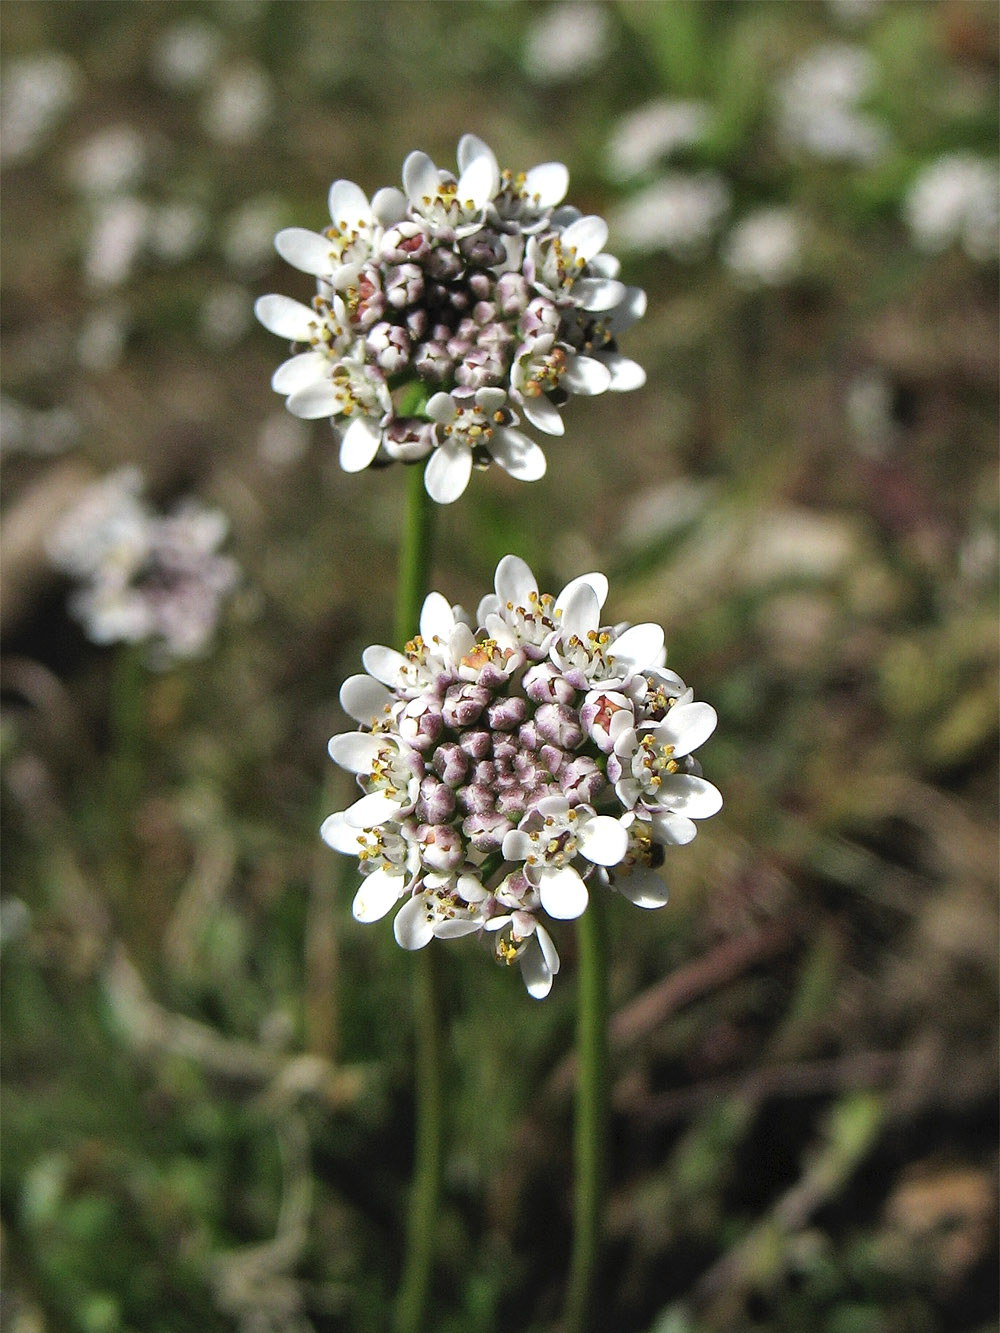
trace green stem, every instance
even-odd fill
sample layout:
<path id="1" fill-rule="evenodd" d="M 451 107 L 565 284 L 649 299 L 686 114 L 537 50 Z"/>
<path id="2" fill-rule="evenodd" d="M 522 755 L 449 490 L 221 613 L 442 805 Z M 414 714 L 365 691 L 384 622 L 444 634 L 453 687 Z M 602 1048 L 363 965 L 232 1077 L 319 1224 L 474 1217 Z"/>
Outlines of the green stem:
<path id="1" fill-rule="evenodd" d="M 119 871 L 123 874 L 130 845 L 130 833 L 141 783 L 143 738 L 147 672 L 139 645 L 125 644 L 115 652 L 111 669 L 109 704 L 109 744 L 106 775 L 104 819 L 106 824 L 105 835 L 115 848 Z"/>
<path id="2" fill-rule="evenodd" d="M 408 1215 L 405 1259 L 395 1309 L 395 1333 L 418 1333 L 425 1325 L 440 1198 L 443 1159 L 442 1048 L 437 960 L 433 946 L 414 955 L 413 1001 L 415 1044 L 415 1156 Z M 418 631 L 420 608 L 428 590 L 431 560 L 432 508 L 424 487 L 422 466 L 407 468 L 407 487 L 400 545 L 394 640 L 400 648 Z"/>
<path id="3" fill-rule="evenodd" d="M 605 1167 L 605 1149 L 607 1114 L 607 1024 L 608 1002 L 605 964 L 604 905 L 602 893 L 592 892 L 587 910 L 577 921 L 578 961 L 577 1066 L 576 1116 L 574 1130 L 574 1230 L 566 1306 L 565 1327 L 568 1333 L 582 1333 L 590 1326 L 598 1266 Z"/>

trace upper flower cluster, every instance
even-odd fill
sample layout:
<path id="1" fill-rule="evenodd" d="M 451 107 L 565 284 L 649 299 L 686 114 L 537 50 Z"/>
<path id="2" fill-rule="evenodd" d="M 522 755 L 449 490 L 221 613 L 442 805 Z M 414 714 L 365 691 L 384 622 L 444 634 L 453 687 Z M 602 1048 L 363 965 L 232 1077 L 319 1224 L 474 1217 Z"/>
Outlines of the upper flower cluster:
<path id="1" fill-rule="evenodd" d="M 165 666 L 177 659 L 196 656 L 203 651 L 215 627 L 223 597 L 235 586 L 239 570 L 233 558 L 217 553 L 229 530 L 226 516 L 190 498 L 168 515 L 156 514 L 141 496 L 143 478 L 137 467 L 123 467 L 88 488 L 75 506 L 64 515 L 48 540 L 48 552 L 55 567 L 83 581 L 70 599 L 70 608 L 82 623 L 89 638 L 100 645 L 119 641 L 147 643 L 152 666 Z"/>
<path id="2" fill-rule="evenodd" d="M 666 846 L 689 842 L 697 833 L 693 820 L 713 815 L 722 805 L 719 791 L 704 779 L 693 752 L 713 733 L 717 714 L 665 666 L 664 632 L 653 624 L 601 626 L 601 614 L 609 584 L 599 572 L 575 578 L 556 598 L 541 593 L 526 563 L 509 554 L 496 567 L 495 592 L 480 603 L 475 623 L 436 592 L 424 601 L 418 634 L 402 653 L 381 645 L 362 654 L 366 674 L 350 677 L 341 688 L 341 704 L 361 730 L 332 737 L 331 758 L 357 775 L 362 794 L 347 810 L 328 816 L 320 832 L 331 848 L 358 857 L 363 880 L 354 900 L 354 916 L 363 923 L 378 920 L 405 898 L 393 924 L 401 947 L 419 949 L 431 940 L 489 931 L 498 960 L 519 963 L 529 994 L 545 997 L 560 960 L 541 918 L 572 919 L 586 910 L 592 884 L 613 887 L 641 907 L 657 907 L 667 902 L 667 888 L 656 872 Z"/>
<path id="3" fill-rule="evenodd" d="M 275 248 L 290 264 L 316 277 L 318 290 L 311 307 L 275 293 L 259 298 L 255 308 L 261 324 L 297 346 L 271 379 L 294 416 L 331 419 L 341 433 L 340 463 L 346 471 L 360 471 L 374 463 L 427 460 L 426 491 L 439 503 L 451 503 L 464 492 L 473 467 L 496 462 L 515 478 L 536 481 L 546 470 L 545 454 L 519 427 L 522 418 L 547 435 L 564 433 L 560 409 L 571 395 L 638 388 L 645 372 L 617 350 L 617 334 L 645 312 L 645 293 L 618 281 L 619 261 L 603 250 L 609 232 L 605 220 L 563 204 L 569 173 L 561 163 L 545 163 L 519 175 L 500 169 L 491 148 L 469 133 L 458 142 L 458 176 L 437 167 L 424 152 L 412 152 L 403 163 L 403 189 L 381 188 L 370 200 L 352 181 L 336 180 L 328 193 L 332 225 L 321 234 L 295 227 L 277 233 Z"/>

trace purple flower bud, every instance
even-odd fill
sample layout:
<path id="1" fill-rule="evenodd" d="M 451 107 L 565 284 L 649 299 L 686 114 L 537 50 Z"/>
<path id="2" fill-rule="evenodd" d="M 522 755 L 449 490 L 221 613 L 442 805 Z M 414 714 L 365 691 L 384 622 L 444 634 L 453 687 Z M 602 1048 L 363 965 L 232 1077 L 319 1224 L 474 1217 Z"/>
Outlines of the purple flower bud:
<path id="1" fill-rule="evenodd" d="M 541 335 L 554 336 L 559 329 L 559 314 L 557 308 L 548 298 L 537 296 L 528 305 L 518 323 L 518 331 L 525 340 L 535 339 Z"/>
<path id="2" fill-rule="evenodd" d="M 462 823 L 462 832 L 469 840 L 473 848 L 482 852 L 488 852 L 499 850 L 505 835 L 511 827 L 510 821 L 498 812 L 469 815 Z"/>
<path id="3" fill-rule="evenodd" d="M 386 230 L 380 247 L 382 260 L 390 264 L 399 264 L 420 261 L 430 253 L 430 243 L 424 226 L 420 223 L 410 220 L 405 220 Z"/>
<path id="4" fill-rule="evenodd" d="M 431 748 L 441 734 L 443 725 L 440 708 L 423 697 L 409 702 L 399 718 L 399 733 L 415 748 L 421 751 L 425 751 Z"/>
<path id="5" fill-rule="evenodd" d="M 478 301 L 473 310 L 473 318 L 479 326 L 484 326 L 496 319 L 497 311 L 496 305 L 489 301 Z"/>
<path id="6" fill-rule="evenodd" d="M 521 786 L 514 784 L 501 790 L 497 795 L 495 804 L 497 811 L 507 816 L 516 819 L 523 815 L 527 807 L 529 793 Z"/>
<path id="7" fill-rule="evenodd" d="M 407 312 L 405 321 L 407 330 L 414 341 L 423 337 L 426 332 L 428 323 L 428 315 L 425 309 L 418 307 Z"/>
<path id="8" fill-rule="evenodd" d="M 584 734 L 575 711 L 562 704 L 548 703 L 540 706 L 536 712 L 534 720 L 540 736 L 545 740 L 565 750 L 576 749 L 584 741 Z"/>
<path id="9" fill-rule="evenodd" d="M 464 853 L 459 832 L 450 826 L 424 826 L 419 827 L 417 835 L 421 848 L 421 860 L 429 869 L 448 872 L 457 869 L 464 862 Z"/>
<path id="10" fill-rule="evenodd" d="M 419 794 L 415 809 L 418 819 L 425 823 L 435 825 L 447 823 L 455 812 L 455 796 L 453 790 L 431 774 L 426 774 L 421 780 Z"/>
<path id="11" fill-rule="evenodd" d="M 530 751 L 537 751 L 543 743 L 543 739 L 539 733 L 537 725 L 534 719 L 530 719 L 521 725 L 518 732 L 518 739 L 523 749 Z"/>
<path id="12" fill-rule="evenodd" d="M 567 758 L 565 752 L 557 746 L 546 744 L 539 749 L 539 759 L 549 773 L 556 776 Z"/>
<path id="13" fill-rule="evenodd" d="M 486 228 L 481 229 L 459 241 L 459 249 L 468 261 L 486 268 L 500 264 L 506 257 L 506 251 L 498 234 Z"/>
<path id="14" fill-rule="evenodd" d="M 468 286 L 475 300 L 487 300 L 491 298 L 493 287 L 493 281 L 489 275 L 481 273 L 472 273 L 468 279 Z"/>
<path id="15" fill-rule="evenodd" d="M 413 357 L 413 366 L 420 378 L 437 383 L 443 383 L 450 378 L 455 363 L 443 345 L 433 341 L 427 341 L 418 346 Z"/>
<path id="16" fill-rule="evenodd" d="M 404 370 L 409 361 L 410 349 L 410 339 L 405 329 L 382 320 L 374 326 L 369 333 L 365 344 L 367 352 L 387 374 L 392 375 Z"/>
<path id="17" fill-rule="evenodd" d="M 523 687 L 526 695 L 535 702 L 542 703 L 554 702 L 567 705 L 573 702 L 576 692 L 572 686 L 566 681 L 554 663 L 547 661 L 532 666 L 527 670 L 523 678 Z"/>
<path id="18" fill-rule="evenodd" d="M 565 764 L 559 774 L 559 787 L 572 805 L 583 803 L 592 804 L 608 784 L 595 761 L 590 756 L 576 756 Z"/>
<path id="19" fill-rule="evenodd" d="M 476 347 L 467 354 L 456 368 L 455 373 L 456 382 L 464 387 L 475 389 L 498 386 L 505 377 L 505 368 L 500 359 L 487 349 Z"/>
<path id="20" fill-rule="evenodd" d="M 469 760 L 459 745 L 453 742 L 445 742 L 437 747 L 432 758 L 432 764 L 435 771 L 445 783 L 454 787 L 463 781 L 468 771 Z"/>
<path id="21" fill-rule="evenodd" d="M 481 330 L 476 341 L 478 346 L 501 354 L 505 356 L 513 341 L 513 338 L 507 326 L 499 322 L 493 322 L 485 325 Z"/>
<path id="22" fill-rule="evenodd" d="M 525 718 L 527 710 L 526 701 L 522 698 L 515 696 L 495 699 L 489 706 L 487 710 L 487 719 L 491 728 L 497 731 L 511 731 L 518 726 Z"/>
<path id="23" fill-rule="evenodd" d="M 496 766 L 492 761 L 484 759 L 476 763 L 473 773 L 473 781 L 477 786 L 488 787 L 495 783 L 497 777 Z"/>
<path id="24" fill-rule="evenodd" d="M 493 757 L 496 763 L 505 766 L 512 765 L 516 766 L 518 762 L 522 758 L 530 762 L 530 756 L 522 755 L 517 742 L 512 736 L 496 733 L 493 737 Z"/>
<path id="25" fill-rule="evenodd" d="M 395 418 L 385 429 L 383 435 L 383 446 L 391 458 L 401 461 L 418 461 L 426 457 L 436 445 L 435 424 L 419 418 Z M 440 734 L 440 726 L 435 737 Z"/>
<path id="26" fill-rule="evenodd" d="M 508 318 L 521 314 L 526 308 L 529 298 L 529 288 L 527 282 L 521 273 L 509 272 L 501 275 L 496 284 L 494 297 L 502 314 Z"/>
<path id="27" fill-rule="evenodd" d="M 492 737 L 488 731 L 470 731 L 460 737 L 459 744 L 461 750 L 473 760 L 483 759 L 491 753 L 492 743 Z"/>
<path id="28" fill-rule="evenodd" d="M 358 296 L 357 305 L 351 321 L 363 330 L 369 328 L 381 318 L 386 308 L 386 301 L 381 286 L 381 274 L 376 266 L 369 264 L 362 269 L 358 279 Z"/>
<path id="29" fill-rule="evenodd" d="M 439 244 L 434 244 L 424 260 L 425 269 L 429 275 L 440 282 L 445 282 L 453 280 L 461 275 L 465 266 L 462 258 L 450 248 Z"/>
<path id="30" fill-rule="evenodd" d="M 490 701 L 490 693 L 485 687 L 472 683 L 461 683 L 450 686 L 446 692 L 442 712 L 446 725 L 455 729 L 465 728 L 478 720 L 484 709 Z"/>
<path id="31" fill-rule="evenodd" d="M 417 264 L 404 263 L 390 270 L 386 275 L 384 287 L 386 298 L 391 305 L 399 309 L 415 304 L 423 294 L 424 286 L 424 279 L 422 271 Z"/>
<path id="32" fill-rule="evenodd" d="M 474 815 L 480 815 L 493 811 L 495 807 L 495 793 L 491 784 L 487 785 L 473 783 L 459 789 L 456 794 L 458 807 L 467 814 Z"/>

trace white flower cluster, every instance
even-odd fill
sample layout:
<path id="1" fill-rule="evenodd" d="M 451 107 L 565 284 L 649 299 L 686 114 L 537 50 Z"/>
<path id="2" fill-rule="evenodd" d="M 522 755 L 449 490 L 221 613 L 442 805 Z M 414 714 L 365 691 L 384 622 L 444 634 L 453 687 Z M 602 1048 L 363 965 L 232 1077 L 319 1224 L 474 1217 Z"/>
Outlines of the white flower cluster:
<path id="1" fill-rule="evenodd" d="M 223 598 L 235 586 L 239 571 L 234 559 L 217 553 L 229 530 L 225 515 L 189 499 L 166 516 L 155 513 L 141 497 L 143 479 L 137 467 L 124 467 L 87 489 L 76 505 L 64 515 L 48 540 L 49 557 L 58 569 L 83 581 L 70 598 L 70 610 L 82 623 L 87 636 L 95 643 L 127 642 L 148 644 L 151 666 L 164 667 L 178 659 L 194 657 L 203 652 L 215 627 Z"/>
<path id="2" fill-rule="evenodd" d="M 331 738 L 330 757 L 356 775 L 362 794 L 348 809 L 328 816 L 321 837 L 336 851 L 357 857 L 363 878 L 352 908 L 359 922 L 377 921 L 404 900 L 394 919 L 394 936 L 403 949 L 422 949 L 432 939 L 488 933 L 499 962 L 518 962 L 529 994 L 539 999 L 548 994 L 560 959 L 542 918 L 573 919 L 585 912 L 592 886 L 615 889 L 642 908 L 666 903 L 668 890 L 657 873 L 666 847 L 693 840 L 696 819 L 714 815 L 723 803 L 692 755 L 716 728 L 716 713 L 666 667 L 663 630 L 653 624 L 601 626 L 608 581 L 597 572 L 572 580 L 556 598 L 540 593 L 531 569 L 511 554 L 496 567 L 495 593 L 481 600 L 475 623 L 436 592 L 424 601 L 418 635 L 402 653 L 380 645 L 363 653 L 365 672 L 344 682 L 340 703 L 361 729 Z"/>
<path id="3" fill-rule="evenodd" d="M 414 462 L 426 459 L 425 488 L 437 503 L 451 503 L 465 491 L 473 467 L 496 462 L 512 476 L 527 481 L 542 477 L 547 459 L 537 443 L 517 429 L 522 417 L 540 432 L 558 437 L 565 430 L 560 410 L 570 395 L 634 389 L 644 384 L 644 371 L 617 350 L 617 335 L 645 312 L 645 294 L 618 281 L 619 261 L 603 250 L 609 232 L 605 220 L 562 204 L 569 175 L 562 163 L 545 163 L 519 175 L 500 169 L 491 148 L 469 133 L 458 144 L 458 176 L 437 167 L 424 152 L 412 152 L 403 163 L 403 189 L 381 188 L 370 201 L 352 181 L 335 180 L 328 195 L 332 226 L 321 234 L 295 227 L 277 233 L 276 249 L 291 265 L 317 278 L 318 293 L 310 306 L 275 293 L 258 299 L 255 310 L 262 325 L 297 346 L 271 379 L 292 414 L 305 419 L 330 418 L 341 432 L 340 463 L 348 473 L 395 460 Z"/>
<path id="4" fill-rule="evenodd" d="M 957 242 L 972 260 L 984 262 L 996 259 L 1000 234 L 1000 172 L 996 162 L 963 152 L 942 155 L 927 165 L 915 178 L 904 199 L 903 212 L 915 245 L 925 253 L 940 253 Z"/>

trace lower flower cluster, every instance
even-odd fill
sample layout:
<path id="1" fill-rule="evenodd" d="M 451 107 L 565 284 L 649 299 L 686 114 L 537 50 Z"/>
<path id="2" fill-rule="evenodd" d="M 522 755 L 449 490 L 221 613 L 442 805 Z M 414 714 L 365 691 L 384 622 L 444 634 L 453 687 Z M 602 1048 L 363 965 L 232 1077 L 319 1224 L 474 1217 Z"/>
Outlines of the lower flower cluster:
<path id="1" fill-rule="evenodd" d="M 665 904 L 668 890 L 658 873 L 667 846 L 689 842 L 696 834 L 695 820 L 716 814 L 722 803 L 718 790 L 703 778 L 693 753 L 714 731 L 717 714 L 665 666 L 664 632 L 653 624 L 601 626 L 608 581 L 598 572 L 578 577 L 556 597 L 539 593 L 532 570 L 514 555 L 498 564 L 494 592 L 480 603 L 475 623 L 436 592 L 427 596 L 417 635 L 402 653 L 376 644 L 363 653 L 364 674 L 347 679 L 340 702 L 362 729 L 331 738 L 331 758 L 356 775 L 362 794 L 349 808 L 326 818 L 320 833 L 333 849 L 358 858 L 362 879 L 352 907 L 359 922 L 378 921 L 404 900 L 394 919 L 394 935 L 401 947 L 419 950 L 433 939 L 487 933 L 498 961 L 518 964 L 530 995 L 543 999 L 559 969 L 559 956 L 542 918 L 573 919 L 585 912 L 591 889 L 611 887 L 644 908 Z"/>

